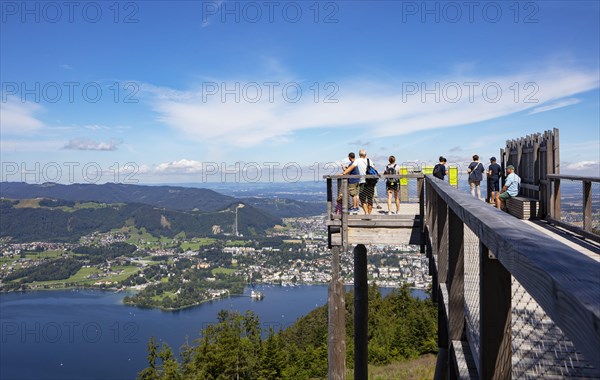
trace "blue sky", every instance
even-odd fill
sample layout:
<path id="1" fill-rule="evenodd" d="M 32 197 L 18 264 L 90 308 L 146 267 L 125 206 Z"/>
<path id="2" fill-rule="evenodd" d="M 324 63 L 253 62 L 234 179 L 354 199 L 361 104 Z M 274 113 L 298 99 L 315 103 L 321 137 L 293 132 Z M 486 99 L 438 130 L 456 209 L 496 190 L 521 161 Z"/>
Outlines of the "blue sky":
<path id="1" fill-rule="evenodd" d="M 497 154 L 507 139 L 555 128 L 561 129 L 561 172 L 600 176 L 600 3 L 596 1 L 478 2 L 348 1 L 281 1 L 275 2 L 187 1 L 74 2 L 71 8 L 61 2 L 1 2 L 0 45 L 1 102 L 0 107 L 2 180 L 35 182 L 54 181 L 169 183 L 219 181 L 218 167 L 249 172 L 258 168 L 281 179 L 282 170 L 302 168 L 305 181 L 314 178 L 315 170 L 308 167 L 320 162 L 319 176 L 336 170 L 324 164 L 343 160 L 349 152 L 364 148 L 380 166 L 391 153 L 401 162 L 433 162 L 441 154 L 460 166 L 476 153 L 486 159 Z"/>

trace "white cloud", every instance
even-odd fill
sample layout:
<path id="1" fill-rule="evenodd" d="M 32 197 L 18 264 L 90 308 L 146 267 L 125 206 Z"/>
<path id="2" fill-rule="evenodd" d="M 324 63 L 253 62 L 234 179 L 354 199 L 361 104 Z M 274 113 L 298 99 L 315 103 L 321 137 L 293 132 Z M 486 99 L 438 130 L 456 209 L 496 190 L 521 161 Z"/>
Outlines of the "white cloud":
<path id="1" fill-rule="evenodd" d="M 97 131 L 114 131 L 121 132 L 125 130 L 131 129 L 131 126 L 123 125 L 110 126 L 106 125 L 92 124 L 86 124 L 88 125 L 83 125 L 82 128 L 85 129 L 96 132 Z"/>
<path id="2" fill-rule="evenodd" d="M 68 150 L 81 150 L 104 151 L 113 151 L 117 150 L 118 146 L 123 141 L 117 140 L 111 140 L 107 142 L 98 142 L 91 140 L 80 138 L 71 140 L 62 148 Z"/>
<path id="3" fill-rule="evenodd" d="M 66 70 L 71 70 L 74 68 L 71 65 L 67 64 L 61 64 L 60 67 Z"/>
<path id="4" fill-rule="evenodd" d="M 202 162 L 197 161 L 193 160 L 183 159 L 166 163 L 162 163 L 156 166 L 156 172 L 161 173 L 198 173 L 202 172 L 203 165 Z M 146 171 L 150 170 L 146 167 Z"/>
<path id="5" fill-rule="evenodd" d="M 539 70 L 496 77 L 465 77 L 410 81 L 420 87 L 423 82 L 426 89 L 432 89 L 439 83 L 438 99 L 433 95 L 424 95 L 420 90 L 410 96 L 407 80 L 395 83 L 383 83 L 360 81 L 338 82 L 339 92 L 333 97 L 339 99 L 337 103 L 323 103 L 326 94 L 331 94 L 331 88 L 326 91 L 321 90 L 317 104 L 313 100 L 312 83 L 297 82 L 302 86 L 303 94 L 299 102 L 293 103 L 281 97 L 282 86 L 290 81 L 278 81 L 282 84 L 276 88 L 274 101 L 269 100 L 268 87 L 261 84 L 268 81 L 238 81 L 242 87 L 249 82 L 258 82 L 263 92 L 259 102 L 252 103 L 242 95 L 237 103 L 231 94 L 223 102 L 219 94 L 207 97 L 200 88 L 185 91 L 144 85 L 141 89 L 151 96 L 154 110 L 158 113 L 158 119 L 187 138 L 212 145 L 245 147 L 284 140 L 299 131 L 321 128 L 335 128 L 364 127 L 376 137 L 394 136 L 436 128 L 444 128 L 481 122 L 528 110 L 544 104 L 560 104 L 560 100 L 599 87 L 598 72 L 568 68 Z M 496 95 L 494 89 L 497 84 L 502 92 L 495 103 L 491 101 Z M 457 85 L 463 94 L 456 100 L 455 91 Z M 235 88 L 235 80 L 226 83 L 228 89 Z M 488 94 L 481 92 L 487 84 Z M 517 95 L 515 83 L 520 90 Z M 468 92 L 474 88 L 473 95 Z"/>
<path id="6" fill-rule="evenodd" d="M 39 104 L 31 103 L 24 103 L 13 101 L 0 102 L 0 132 L 4 135 L 28 135 L 37 132 L 45 127 L 44 123 L 35 117 L 35 114 L 43 110 L 43 109 Z"/>
<path id="7" fill-rule="evenodd" d="M 598 161 L 580 161 L 578 162 L 570 162 L 562 163 L 561 167 L 562 171 L 573 172 L 580 172 L 584 171 L 590 173 L 596 173 L 593 175 L 597 176 L 600 175 L 600 165 Z"/>
<path id="8" fill-rule="evenodd" d="M 535 108 L 529 112 L 531 113 L 529 114 L 535 114 L 552 110 L 565 107 L 576 104 L 580 103 L 581 101 L 580 99 L 572 98 L 569 99 L 561 100 L 545 106 Z"/>

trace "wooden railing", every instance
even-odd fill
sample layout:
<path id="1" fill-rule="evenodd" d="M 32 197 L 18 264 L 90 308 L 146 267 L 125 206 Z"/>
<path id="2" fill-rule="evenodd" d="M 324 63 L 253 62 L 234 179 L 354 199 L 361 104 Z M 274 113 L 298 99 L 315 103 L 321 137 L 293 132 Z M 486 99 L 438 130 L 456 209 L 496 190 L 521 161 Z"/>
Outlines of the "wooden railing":
<path id="1" fill-rule="evenodd" d="M 523 290 L 575 346 L 573 361 L 585 358 L 587 364 L 573 369 L 567 365 L 560 369 L 559 377 L 570 371 L 587 371 L 596 376 L 600 367 L 600 262 L 549 237 L 526 223 L 496 209 L 489 207 L 428 174 L 425 181 L 426 195 L 426 229 L 428 252 L 433 280 L 433 296 L 439 307 L 439 352 L 435 378 L 459 378 L 510 379 L 513 372 L 512 318 L 514 299 L 514 279 Z M 475 280 L 464 281 L 469 274 L 465 269 L 472 257 L 465 261 L 467 229 L 473 238 L 478 266 Z M 466 305 L 474 300 L 464 298 L 467 292 L 478 294 L 478 307 L 471 308 Z M 471 318 L 477 320 L 475 331 L 468 331 Z M 567 178 L 567 176 L 552 176 L 554 181 Z M 546 350 L 557 350 L 556 345 Z M 539 327 L 547 322 L 539 321 Z M 533 346 L 539 342 L 528 342 Z"/>
<path id="2" fill-rule="evenodd" d="M 570 175 L 549 174 L 547 179 L 553 184 L 550 199 L 550 212 L 546 219 L 552 223 L 580 234 L 589 239 L 600 242 L 600 235 L 593 232 L 592 205 L 592 182 L 600 183 L 600 177 L 589 177 Z M 562 220 L 561 209 L 561 180 L 566 181 L 577 181 L 582 183 L 582 227 L 577 226 L 566 222 Z"/>

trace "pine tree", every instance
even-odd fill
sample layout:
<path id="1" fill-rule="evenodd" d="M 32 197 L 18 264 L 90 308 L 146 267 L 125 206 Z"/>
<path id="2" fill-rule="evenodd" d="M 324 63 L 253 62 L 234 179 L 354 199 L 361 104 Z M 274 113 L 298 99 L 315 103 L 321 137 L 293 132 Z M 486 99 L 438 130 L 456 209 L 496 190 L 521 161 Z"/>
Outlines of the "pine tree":
<path id="1" fill-rule="evenodd" d="M 160 379 L 163 380 L 177 380 L 181 379 L 179 372 L 179 365 L 173 354 L 171 349 L 167 343 L 163 343 L 160 351 L 157 356 L 162 360 L 162 373 Z"/>
<path id="2" fill-rule="evenodd" d="M 157 350 L 158 346 L 157 346 L 155 338 L 151 337 L 148 343 L 148 367 L 141 371 L 138 375 L 138 380 L 158 380 L 159 378 L 156 366 Z"/>

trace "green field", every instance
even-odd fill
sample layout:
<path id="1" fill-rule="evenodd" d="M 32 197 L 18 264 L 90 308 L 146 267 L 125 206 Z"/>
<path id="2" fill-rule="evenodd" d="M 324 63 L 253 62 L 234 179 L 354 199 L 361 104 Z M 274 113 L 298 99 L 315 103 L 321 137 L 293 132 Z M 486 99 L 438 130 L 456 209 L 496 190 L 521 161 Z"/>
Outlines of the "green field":
<path id="1" fill-rule="evenodd" d="M 236 270 L 231 268 L 227 268 L 219 267 L 220 268 L 215 268 L 211 270 L 212 275 L 215 276 L 218 274 L 221 274 L 230 275 L 234 274 Z"/>
<path id="2" fill-rule="evenodd" d="M 66 283 L 73 283 L 79 286 L 93 285 L 94 283 L 99 281 L 106 282 L 106 281 L 117 282 L 124 280 L 131 275 L 139 271 L 139 268 L 135 266 L 114 266 L 110 271 L 116 271 L 123 270 L 124 272 L 118 275 L 103 277 L 92 279 L 86 277 L 92 274 L 98 274 L 102 273 L 98 268 L 92 267 L 87 268 L 85 267 L 81 268 L 77 273 L 67 279 L 61 280 L 55 280 L 36 282 L 31 283 L 31 285 L 58 287 L 64 287 Z"/>
<path id="3" fill-rule="evenodd" d="M 192 250 L 193 251 L 198 251 L 201 247 L 213 245 L 217 240 L 213 238 L 195 238 L 188 242 L 188 241 L 181 243 L 180 246 L 184 251 Z"/>
<path id="4" fill-rule="evenodd" d="M 140 244 L 140 240 L 142 239 L 147 242 L 158 242 L 159 239 L 147 232 L 144 228 L 140 229 L 134 227 L 128 226 L 130 227 L 124 227 L 115 231 L 116 232 L 128 233 L 131 236 L 127 239 L 127 243 L 134 244 Z"/>
<path id="5" fill-rule="evenodd" d="M 27 259 L 38 259 L 51 258 L 55 258 L 60 256 L 64 253 L 66 253 L 63 251 L 43 251 L 45 252 L 33 253 L 27 253 L 26 256 Z"/>
<path id="6" fill-rule="evenodd" d="M 224 244 L 228 247 L 241 246 L 245 246 L 248 242 L 249 241 L 241 240 L 231 240 L 233 241 L 228 241 Z"/>

